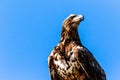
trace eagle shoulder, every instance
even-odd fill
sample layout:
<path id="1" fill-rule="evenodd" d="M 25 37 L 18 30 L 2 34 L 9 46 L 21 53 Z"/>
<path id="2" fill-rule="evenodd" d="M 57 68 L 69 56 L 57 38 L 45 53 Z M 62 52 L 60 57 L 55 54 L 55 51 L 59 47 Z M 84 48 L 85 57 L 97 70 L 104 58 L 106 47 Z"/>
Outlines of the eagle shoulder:
<path id="1" fill-rule="evenodd" d="M 84 71 L 86 73 L 87 77 L 92 78 L 96 78 L 92 80 L 99 80 L 97 79 L 102 80 L 106 80 L 106 76 L 103 69 L 101 67 L 92 54 L 87 48 L 79 46 L 75 46 L 77 47 L 73 48 L 73 52 L 76 56 L 74 57 L 76 57 L 78 62 Z"/>

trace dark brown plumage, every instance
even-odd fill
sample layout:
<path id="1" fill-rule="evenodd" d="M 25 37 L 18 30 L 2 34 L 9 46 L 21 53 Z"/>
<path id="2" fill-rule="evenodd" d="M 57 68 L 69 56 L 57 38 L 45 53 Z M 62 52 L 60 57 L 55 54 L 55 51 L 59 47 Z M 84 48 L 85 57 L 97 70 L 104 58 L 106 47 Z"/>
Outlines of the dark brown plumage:
<path id="1" fill-rule="evenodd" d="M 78 34 L 78 27 L 79 23 L 83 20 L 83 16 L 81 15 L 72 14 L 67 18 L 64 20 L 62 30 L 60 41 L 58 45 L 53 49 L 49 57 L 48 58 L 48 62 L 51 78 L 51 80 L 106 80 L 106 76 L 103 70 L 98 63 L 90 51 L 82 45 Z"/>

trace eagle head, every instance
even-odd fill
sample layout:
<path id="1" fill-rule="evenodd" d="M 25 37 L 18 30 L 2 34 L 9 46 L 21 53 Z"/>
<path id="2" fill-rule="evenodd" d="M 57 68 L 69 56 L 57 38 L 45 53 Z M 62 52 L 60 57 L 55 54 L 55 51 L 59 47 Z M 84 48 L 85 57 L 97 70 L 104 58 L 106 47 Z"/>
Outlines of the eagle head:
<path id="1" fill-rule="evenodd" d="M 63 22 L 63 28 L 68 31 L 72 29 L 77 29 L 80 22 L 84 20 L 84 16 L 82 15 L 81 15 L 72 14 L 68 16 Z"/>

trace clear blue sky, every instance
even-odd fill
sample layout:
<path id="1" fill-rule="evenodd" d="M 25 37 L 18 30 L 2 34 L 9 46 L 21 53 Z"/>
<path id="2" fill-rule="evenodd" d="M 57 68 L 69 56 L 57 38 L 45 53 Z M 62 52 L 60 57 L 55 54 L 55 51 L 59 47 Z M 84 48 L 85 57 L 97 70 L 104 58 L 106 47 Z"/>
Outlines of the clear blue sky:
<path id="1" fill-rule="evenodd" d="M 79 28 L 79 32 L 83 45 L 87 47 L 93 54 L 105 71 L 107 76 L 107 80 L 120 80 L 120 25 L 120 1 L 118 0 L 64 0 L 0 0 L 0 80 L 50 80 L 49 72 L 48 71 L 47 58 L 53 48 L 59 41 L 61 30 L 61 26 L 62 22 L 68 15 L 72 13 L 79 14 L 83 14 L 85 17 L 85 19 L 81 24 Z"/>

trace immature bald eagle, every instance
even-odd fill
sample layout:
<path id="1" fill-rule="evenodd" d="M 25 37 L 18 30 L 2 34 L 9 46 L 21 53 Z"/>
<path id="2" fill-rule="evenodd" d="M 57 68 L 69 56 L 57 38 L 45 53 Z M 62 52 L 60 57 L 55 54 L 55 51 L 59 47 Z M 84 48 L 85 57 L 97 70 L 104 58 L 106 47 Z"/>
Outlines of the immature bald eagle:
<path id="1" fill-rule="evenodd" d="M 81 15 L 80 15 L 73 14 L 64 20 L 62 30 L 61 36 L 59 44 L 55 47 L 48 58 L 48 62 L 51 78 L 51 80 L 106 80 L 106 76 L 103 69 L 101 68 L 99 64 L 94 57 L 90 51 L 82 45 L 78 34 L 78 27 L 79 23 L 83 20 L 83 16 Z"/>

